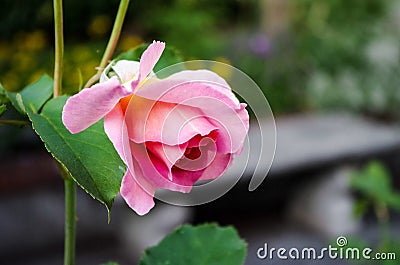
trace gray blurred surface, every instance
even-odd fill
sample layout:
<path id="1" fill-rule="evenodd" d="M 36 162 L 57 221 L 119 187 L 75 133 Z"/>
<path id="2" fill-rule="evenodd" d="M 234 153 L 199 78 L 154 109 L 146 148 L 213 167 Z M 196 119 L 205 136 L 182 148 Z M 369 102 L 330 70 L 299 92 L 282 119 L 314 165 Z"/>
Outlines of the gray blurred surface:
<path id="1" fill-rule="evenodd" d="M 290 171 L 309 166 L 337 162 L 348 162 L 356 159 L 363 158 L 394 150 L 400 150 L 400 127 L 393 126 L 380 123 L 360 117 L 344 113 L 330 113 L 332 114 L 308 115 L 299 115 L 283 118 L 277 120 L 277 147 L 275 156 L 271 171 L 271 175 L 278 173 Z"/>
<path id="2" fill-rule="evenodd" d="M 314 167 L 328 166 L 338 163 L 345 163 L 377 156 L 378 155 L 390 152 L 399 152 L 400 148 L 400 127 L 395 125 L 389 125 L 347 113 L 323 113 L 319 114 L 300 114 L 284 117 L 280 117 L 276 119 L 276 147 L 275 154 L 269 175 L 272 177 Z M 252 156 L 252 153 L 259 153 L 260 145 L 263 148 L 273 148 L 273 138 L 265 134 L 272 131 L 271 125 L 271 121 L 266 121 L 268 125 L 267 130 L 261 132 L 257 123 L 253 121 L 250 126 L 249 137 L 250 144 L 244 148 L 250 149 L 250 159 L 247 166 L 245 176 L 251 176 L 257 165 L 258 157 Z M 247 156 L 243 155 L 237 158 L 238 162 L 234 164 L 232 172 L 242 172 L 241 168 L 236 167 L 243 164 L 242 160 L 247 160 Z M 269 163 L 269 161 L 259 161 L 260 164 Z"/>
<path id="3" fill-rule="evenodd" d="M 251 156 L 244 177 L 232 191 L 216 201 L 199 207 L 174 207 L 159 202 L 149 215 L 140 217 L 133 213 L 118 196 L 111 217 L 111 223 L 107 224 L 106 209 L 80 189 L 78 193 L 78 213 L 77 264 L 93 265 L 112 260 L 125 264 L 135 264 L 144 248 L 155 244 L 178 224 L 189 222 L 217 221 L 223 224 L 234 224 L 249 244 L 247 265 L 270 264 L 347 264 L 342 261 L 277 261 L 258 260 L 254 252 L 266 242 L 275 247 L 308 246 L 323 247 L 341 233 L 366 235 L 372 241 L 377 240 L 378 231 L 376 225 L 366 226 L 358 220 L 352 219 L 351 210 L 353 201 L 348 184 L 348 169 L 359 162 L 378 157 L 400 157 L 400 129 L 396 126 L 386 125 L 347 114 L 337 113 L 331 114 L 290 116 L 277 119 L 277 146 L 275 159 L 268 177 L 255 192 L 247 192 L 248 181 L 258 161 Z M 15 161 L 21 169 L 14 174 L 15 163 L 0 163 L 0 185 L 3 189 L 0 196 L 0 264 L 23 265 L 41 265 L 62 264 L 64 203 L 62 182 L 52 168 L 49 156 L 25 156 L 29 161 Z M 261 146 L 253 129 L 249 133 L 250 147 Z M 47 185 L 40 185 L 40 174 L 48 174 L 44 178 Z M 35 182 L 29 182 L 27 172 L 36 176 Z M 230 172 L 243 171 L 234 165 Z"/>

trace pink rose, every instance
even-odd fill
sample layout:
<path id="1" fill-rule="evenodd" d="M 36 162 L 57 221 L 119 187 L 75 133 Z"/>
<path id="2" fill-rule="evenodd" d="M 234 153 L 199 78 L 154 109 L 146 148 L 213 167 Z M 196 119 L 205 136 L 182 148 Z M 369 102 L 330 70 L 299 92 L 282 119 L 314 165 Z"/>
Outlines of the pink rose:
<path id="1" fill-rule="evenodd" d="M 239 102 L 224 79 L 209 70 L 183 71 L 174 74 L 164 79 L 157 79 L 151 71 L 164 50 L 165 44 L 160 42 L 153 42 L 143 54 L 139 62 L 122 60 L 110 65 L 103 73 L 99 83 L 69 98 L 63 109 L 63 122 L 71 133 L 79 133 L 105 116 L 104 127 L 106 133 L 124 162 L 128 168 L 121 184 L 121 194 L 129 206 L 140 215 L 146 214 L 154 205 L 153 197 L 156 189 L 160 188 L 183 192 L 189 192 L 196 181 L 214 179 L 222 175 L 231 163 L 234 155 L 240 153 L 249 127 L 249 119 L 245 104 Z M 117 76 L 107 77 L 106 71 L 113 71 Z"/>

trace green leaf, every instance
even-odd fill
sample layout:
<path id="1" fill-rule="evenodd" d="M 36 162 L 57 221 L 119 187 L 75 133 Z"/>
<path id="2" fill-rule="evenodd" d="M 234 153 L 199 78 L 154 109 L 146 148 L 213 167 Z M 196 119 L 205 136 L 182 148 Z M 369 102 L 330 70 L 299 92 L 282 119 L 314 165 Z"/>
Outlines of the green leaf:
<path id="1" fill-rule="evenodd" d="M 61 116 L 63 107 L 68 97 L 66 96 L 61 96 L 46 103 L 41 113 L 28 112 L 29 117 L 35 130 L 41 138 L 49 152 L 68 170 L 74 180 L 86 191 L 92 196 L 104 204 L 105 204 L 109 213 L 113 202 L 120 189 L 121 182 L 126 168 L 104 131 L 103 124 L 103 120 L 98 122 L 82 132 L 74 135 L 67 130 L 62 122 Z"/>
<path id="2" fill-rule="evenodd" d="M 53 82 L 52 78 L 47 75 L 43 75 L 42 77 L 35 82 L 27 86 L 18 92 L 8 92 L 0 83 L 0 94 L 4 94 L 11 102 L 14 107 L 22 114 L 26 115 L 28 108 L 34 112 L 38 112 L 43 105 L 49 100 L 52 95 L 53 91 Z"/>
<path id="3" fill-rule="evenodd" d="M 6 93 L 7 92 L 4 87 L 3 87 L 1 83 L 0 84 L 0 104 L 4 104 L 9 102 L 10 101 L 7 96 Z"/>
<path id="4" fill-rule="evenodd" d="M 181 53 L 176 49 L 172 47 L 166 47 L 163 52 L 162 55 L 152 71 L 156 72 L 168 66 L 178 63 L 183 62 L 184 59 Z M 150 44 L 148 43 L 139 46 L 126 52 L 120 54 L 114 61 L 125 60 L 139 61 L 142 54 L 147 48 Z"/>
<path id="5" fill-rule="evenodd" d="M 6 110 L 6 106 L 7 105 L 3 104 L 1 105 L 0 106 L 0 116 L 3 115 Z"/>
<path id="6" fill-rule="evenodd" d="M 108 263 L 103 263 L 99 265 L 120 265 L 116 262 L 106 262 Z"/>
<path id="7" fill-rule="evenodd" d="M 139 61 L 141 55 L 144 51 L 149 45 L 150 44 L 143 44 L 120 54 L 114 59 L 114 61 L 125 60 Z"/>
<path id="8" fill-rule="evenodd" d="M 175 265 L 185 264 L 196 265 L 243 265 L 246 254 L 246 244 L 238 235 L 236 231 L 233 227 L 220 227 L 215 224 L 206 224 L 194 227 L 189 225 L 182 226 L 167 236 L 156 246 L 147 249 L 141 259 L 139 265 L 164 265 L 168 264 Z"/>

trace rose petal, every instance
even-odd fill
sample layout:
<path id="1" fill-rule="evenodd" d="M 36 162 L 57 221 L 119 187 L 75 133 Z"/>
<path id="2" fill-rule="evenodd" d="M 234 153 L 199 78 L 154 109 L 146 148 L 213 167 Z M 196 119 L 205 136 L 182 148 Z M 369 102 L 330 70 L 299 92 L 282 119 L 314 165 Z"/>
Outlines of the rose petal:
<path id="1" fill-rule="evenodd" d="M 133 166 L 132 162 L 132 158 L 130 152 L 129 139 L 126 126 L 124 119 L 124 115 L 119 103 L 105 116 L 104 123 L 104 128 L 105 132 L 117 151 L 121 158 L 128 167 Z"/>
<path id="2" fill-rule="evenodd" d="M 217 130 L 213 130 L 215 131 L 211 131 L 207 136 L 196 135 L 192 138 L 190 139 L 188 143 L 187 148 L 197 147 L 201 145 L 205 145 L 206 143 L 205 141 L 201 141 L 206 137 L 207 138 L 213 139 L 212 140 L 216 141 L 216 139 L 218 135 L 218 131 Z"/>
<path id="3" fill-rule="evenodd" d="M 184 155 L 186 148 L 188 144 L 186 143 L 179 145 L 172 146 L 160 143 L 161 142 L 146 142 L 145 144 L 147 149 L 160 159 L 160 160 L 164 162 L 167 167 L 170 168 Z"/>
<path id="4" fill-rule="evenodd" d="M 198 181 L 201 177 L 206 169 L 202 169 L 197 171 L 188 171 L 174 166 L 172 169 L 173 182 L 178 184 L 182 187 L 186 187 L 186 189 L 181 192 L 189 193 L 196 181 Z"/>
<path id="5" fill-rule="evenodd" d="M 206 168 L 211 164 L 215 157 L 217 150 L 215 142 L 212 138 L 208 137 L 203 137 L 199 143 L 198 147 L 187 148 L 184 157 L 177 162 L 175 166 L 181 169 L 189 171 L 199 171 Z"/>
<path id="6" fill-rule="evenodd" d="M 247 110 L 244 108 L 248 105 L 241 103 L 241 109 L 235 111 L 229 108 L 225 107 L 222 104 L 218 103 L 216 104 L 210 104 L 210 109 L 203 110 L 209 119 L 215 126 L 219 127 L 218 132 L 218 136 L 216 140 L 218 152 L 227 154 L 228 153 L 234 154 L 239 153 L 242 149 L 247 133 L 249 129 L 249 118 Z M 218 109 L 218 111 L 211 111 L 214 109 Z"/>
<path id="7" fill-rule="evenodd" d="M 233 160 L 233 158 L 232 154 L 225 154 L 217 153 L 213 161 L 205 170 L 200 178 L 200 180 L 210 180 L 215 179 L 221 176 L 228 168 L 231 164 Z"/>
<path id="8" fill-rule="evenodd" d="M 146 149 L 144 144 L 138 144 L 131 141 L 130 144 L 133 156 L 140 166 L 142 171 L 144 175 L 151 184 L 156 187 L 167 189 L 174 191 L 185 192 L 189 192 L 192 188 L 189 186 L 183 186 L 173 182 L 169 178 L 169 173 L 170 171 L 166 165 L 158 158 Z"/>
<path id="9" fill-rule="evenodd" d="M 190 106 L 198 108 L 211 123 L 222 131 L 218 141 L 219 151 L 226 153 L 234 153 L 239 152 L 242 148 L 243 143 L 248 131 L 248 114 L 245 108 L 246 105 L 241 104 L 232 92 L 220 84 L 188 81 L 175 79 L 178 75 L 190 77 L 192 72 L 186 73 L 178 73 L 160 81 L 156 82 L 145 82 L 137 92 L 137 95 L 148 99 Z"/>
<path id="10" fill-rule="evenodd" d="M 121 185 L 121 194 L 129 206 L 140 215 L 146 214 L 154 205 L 153 197 L 156 189 L 145 178 L 137 162 L 133 160 L 129 144 L 129 140 L 122 110 L 119 104 L 117 104 L 110 113 L 107 114 L 104 121 L 104 128 L 107 135 L 113 144 L 116 150 L 128 168 Z"/>
<path id="11" fill-rule="evenodd" d="M 146 189 L 142 188 L 141 184 L 138 184 L 134 177 L 131 174 L 128 169 L 122 181 L 121 188 L 121 194 L 124 199 L 129 206 L 131 208 L 135 211 L 140 215 L 143 215 L 149 212 L 150 209 L 154 207 L 154 200 L 153 198 L 155 191 L 154 189 L 150 190 L 149 188 Z M 135 176 L 142 174 L 139 167 L 137 167 L 137 171 L 135 168 Z"/>
<path id="12" fill-rule="evenodd" d="M 179 140 L 181 135 L 189 137 L 181 137 L 186 141 L 194 136 L 191 128 L 207 128 L 207 133 L 200 134 L 204 136 L 210 132 L 212 128 L 216 128 L 218 133 L 217 142 L 218 152 L 226 153 L 236 153 L 241 150 L 249 128 L 249 118 L 246 108 L 246 104 L 241 104 L 239 109 L 233 109 L 220 100 L 212 98 L 207 98 L 207 103 L 201 109 L 187 106 L 186 103 L 189 105 L 194 105 L 198 103 L 199 98 L 187 99 L 184 105 L 178 105 L 168 113 L 162 113 L 158 119 L 160 120 L 156 131 L 153 132 L 156 134 L 162 132 L 161 143 L 166 139 L 175 139 L 172 135 L 179 135 Z M 185 119 L 181 120 L 179 119 L 186 116 L 186 124 L 194 126 L 184 127 Z M 147 132 L 151 131 L 151 126 L 147 126 L 145 133 L 147 138 Z M 147 124 L 152 124 L 151 115 Z M 156 103 L 162 105 L 162 101 Z M 203 123 L 195 123 L 199 121 L 203 121 Z M 191 113 L 192 109 L 196 112 Z M 201 117 L 200 119 L 192 117 Z M 174 141 L 178 143 L 183 143 L 178 141 Z M 192 104 L 193 101 L 197 103 Z"/>
<path id="13" fill-rule="evenodd" d="M 71 133 L 77 133 L 87 128 L 102 118 L 109 112 L 110 112 L 120 99 L 128 95 L 132 92 L 120 85 L 119 81 L 117 77 L 114 77 L 105 82 L 97 84 L 90 88 L 86 88 L 77 94 L 68 99 L 63 109 L 62 118 L 64 124 Z"/>
<path id="14" fill-rule="evenodd" d="M 143 53 L 141 57 L 140 62 L 139 74 L 138 79 L 132 82 L 132 89 L 135 91 L 137 87 L 149 74 L 151 72 L 158 61 L 165 47 L 165 43 L 157 41 L 153 41 Z"/>
<path id="15" fill-rule="evenodd" d="M 160 101 L 179 104 L 184 104 L 195 107 L 201 108 L 207 106 L 209 100 L 218 100 L 224 103 L 234 109 L 240 109 L 240 102 L 232 92 L 223 85 L 213 82 L 185 80 L 180 80 L 167 78 L 156 82 L 144 82 L 136 93 L 138 96 L 152 100 Z"/>
<path id="16" fill-rule="evenodd" d="M 136 79 L 139 74 L 140 63 L 135 61 L 123 60 L 119 60 L 116 64 L 112 66 L 112 68 L 118 76 L 120 79 L 122 84 L 123 83 L 130 81 L 128 80 Z"/>
<path id="17" fill-rule="evenodd" d="M 137 143 L 141 143 L 146 141 L 159 142 L 172 146 L 181 144 L 186 142 L 194 136 L 198 134 L 203 135 L 207 135 L 213 130 L 217 129 L 199 109 L 184 105 L 178 105 L 170 103 L 152 101 L 137 96 L 133 96 L 126 110 L 125 115 L 130 139 Z"/>
<path id="18" fill-rule="evenodd" d="M 217 87 L 224 88 L 230 90 L 231 90 L 230 86 L 229 85 L 226 81 L 226 80 L 214 72 L 208 70 L 202 69 L 200 70 L 186 70 L 178 72 L 169 76 L 168 79 L 173 80 L 189 80 L 197 82 L 199 82 L 203 81 L 207 83 L 214 83 L 219 84 L 222 85 Z"/>

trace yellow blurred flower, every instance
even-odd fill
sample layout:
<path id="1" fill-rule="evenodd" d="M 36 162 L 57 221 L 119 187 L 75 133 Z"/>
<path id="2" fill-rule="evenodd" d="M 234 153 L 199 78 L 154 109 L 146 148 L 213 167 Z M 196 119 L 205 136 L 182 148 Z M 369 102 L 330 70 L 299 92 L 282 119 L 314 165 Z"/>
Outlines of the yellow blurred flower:
<path id="1" fill-rule="evenodd" d="M 106 15 L 98 15 L 100 16 L 95 16 L 91 22 L 88 28 L 88 34 L 92 37 L 101 37 L 108 33 L 111 27 L 111 19 Z"/>
<path id="2" fill-rule="evenodd" d="M 29 33 L 25 36 L 24 45 L 25 43 L 25 49 L 29 51 L 37 51 L 41 50 L 46 47 L 47 44 L 45 32 L 38 30 L 38 31 L 34 31 Z"/>
<path id="3" fill-rule="evenodd" d="M 143 43 L 144 42 L 142 38 L 140 36 L 136 35 L 126 35 L 121 38 L 119 45 L 119 50 L 122 51 L 126 51 L 135 47 Z"/>
<path id="4" fill-rule="evenodd" d="M 84 63 L 90 59 L 94 57 L 94 53 L 91 49 L 84 45 L 76 45 L 71 51 L 71 52 L 66 53 L 66 57 L 70 57 L 72 60 L 74 64 Z"/>
<path id="5" fill-rule="evenodd" d="M 21 52 L 15 52 L 12 56 L 12 62 L 11 60 L 12 67 L 14 70 L 20 73 L 24 73 L 33 69 L 37 66 L 37 62 L 34 58 L 34 55 L 29 53 Z"/>

